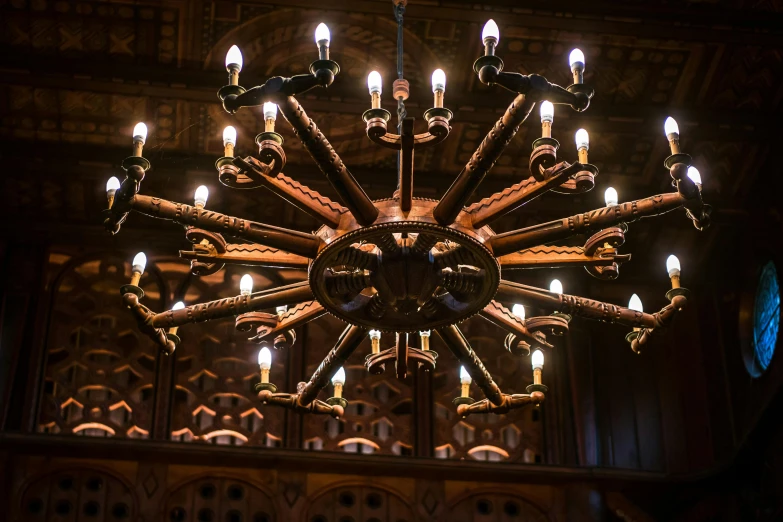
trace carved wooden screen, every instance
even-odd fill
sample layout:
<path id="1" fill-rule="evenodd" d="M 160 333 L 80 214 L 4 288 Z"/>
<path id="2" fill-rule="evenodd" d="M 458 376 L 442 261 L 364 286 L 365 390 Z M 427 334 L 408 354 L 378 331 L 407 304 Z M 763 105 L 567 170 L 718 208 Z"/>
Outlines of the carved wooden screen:
<path id="1" fill-rule="evenodd" d="M 135 322 L 123 308 L 118 288 L 129 281 L 131 268 L 128 255 L 107 255 L 83 259 L 72 259 L 66 254 L 53 254 L 50 258 L 50 278 L 53 295 L 49 327 L 43 398 L 39 413 L 38 430 L 47 433 L 70 433 L 89 436 L 147 438 L 151 424 L 157 351 L 149 339 L 138 333 Z M 151 307 L 160 309 L 165 288 L 156 265 L 151 261 L 141 283 L 145 290 L 145 302 Z"/>
<path id="2" fill-rule="evenodd" d="M 356 484 L 345 484 L 330 489 L 317 496 L 309 507 L 305 522 L 357 521 L 388 522 L 412 522 L 414 519 L 412 507 L 400 497 L 381 488 L 364 486 Z"/>
<path id="3" fill-rule="evenodd" d="M 446 522 L 549 522 L 549 517 L 542 510 L 529 501 L 514 494 L 506 494 L 495 491 L 487 491 L 483 493 L 473 494 L 452 504 L 440 520 Z"/>
<path id="4" fill-rule="evenodd" d="M 249 482 L 232 478 L 207 476 L 185 484 L 172 491 L 167 500 L 162 519 L 174 522 L 196 521 L 233 522 L 273 522 L 277 520 L 274 503 L 268 494 Z"/>
<path id="5" fill-rule="evenodd" d="M 171 439 L 181 441 L 201 440 L 215 444 L 278 447 L 282 445 L 284 410 L 275 408 L 261 408 L 254 387 L 259 380 L 257 357 L 259 346 L 246 340 L 249 335 L 237 332 L 234 326 L 234 319 L 229 319 L 186 325 L 177 332 L 183 341 L 177 348 L 171 427 Z M 182 287 L 187 289 L 182 301 L 190 304 L 234 296 L 239 293 L 239 281 L 244 272 L 240 268 L 228 267 L 212 275 L 197 277 L 189 276 L 190 265 L 179 260 L 165 264 L 164 275 L 168 281 L 187 281 Z M 273 356 L 272 373 L 278 386 L 286 387 L 284 366 L 285 358 Z M 273 282 L 268 277 L 276 277 L 275 283 L 279 285 L 279 276 L 265 271 L 262 277 L 257 269 L 253 274 L 255 290 L 266 288 Z"/>
<path id="6" fill-rule="evenodd" d="M 543 425 L 540 407 L 528 407 L 511 411 L 504 415 L 487 414 L 471 415 L 464 419 L 457 416 L 453 399 L 460 395 L 459 366 L 441 343 L 437 343 L 433 345 L 441 354 L 441 363 L 436 369 L 433 382 L 435 429 L 435 457 L 440 458 L 469 458 L 485 461 L 513 460 L 530 463 L 541 462 L 543 451 Z M 526 393 L 525 387 L 532 383 L 532 370 L 529 357 L 514 356 L 503 347 L 503 332 L 483 319 L 475 318 L 465 323 L 463 330 L 471 345 L 504 393 Z M 472 383 L 470 396 L 478 400 L 484 398 L 480 390 Z"/>
<path id="7" fill-rule="evenodd" d="M 342 419 L 320 416 L 309 416 L 305 418 L 304 437 L 304 448 L 314 450 L 328 450 L 358 453 L 374 453 L 412 455 L 412 376 L 401 382 L 395 378 L 393 365 L 388 365 L 385 373 L 381 375 L 370 375 L 364 365 L 365 358 L 371 349 L 368 337 L 352 355 L 345 366 L 347 376 L 344 395 L 349 402 Z M 309 325 L 305 378 L 310 376 L 336 341 L 346 324 L 328 315 Z M 381 349 L 389 348 L 394 337 L 387 334 L 382 337 Z M 324 400 L 333 394 L 331 384 L 321 393 L 320 398 Z M 293 348 L 302 349 L 300 345 Z"/>

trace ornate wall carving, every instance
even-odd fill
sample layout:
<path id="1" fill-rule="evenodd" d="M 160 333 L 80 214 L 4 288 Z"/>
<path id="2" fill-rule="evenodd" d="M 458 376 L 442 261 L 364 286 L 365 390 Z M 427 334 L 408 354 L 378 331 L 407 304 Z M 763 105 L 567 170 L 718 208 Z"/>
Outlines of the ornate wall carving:
<path id="1" fill-rule="evenodd" d="M 203 522 L 274 522 L 278 521 L 274 502 L 267 493 L 256 486 L 247 482 L 231 478 L 215 476 L 207 476 L 187 483 L 173 490 L 169 496 L 162 514 L 162 519 L 174 522 L 196 521 Z"/>
<path id="2" fill-rule="evenodd" d="M 46 433 L 70 433 L 89 436 L 147 438 L 151 427 L 151 420 L 157 350 L 146 337 L 139 334 L 135 323 L 122 306 L 116 289 L 130 279 L 130 264 L 119 255 L 107 254 L 103 256 L 68 260 L 67 256 L 54 254 L 50 259 L 53 274 L 60 263 L 65 265 L 54 279 L 52 308 L 50 317 L 44 389 L 37 430 Z M 160 307 L 164 297 L 164 287 L 157 269 L 152 264 L 142 280 L 149 306 Z"/>
<path id="3" fill-rule="evenodd" d="M 482 493 L 473 494 L 452 503 L 440 520 L 446 522 L 549 522 L 550 518 L 538 507 L 523 497 L 509 493 L 502 493 L 490 491 Z"/>
<path id="4" fill-rule="evenodd" d="M 408 502 L 396 494 L 378 487 L 364 486 L 357 483 L 352 483 L 332 488 L 315 497 L 307 511 L 305 522 L 357 522 L 361 521 L 376 522 L 414 522 L 413 510 Z"/>

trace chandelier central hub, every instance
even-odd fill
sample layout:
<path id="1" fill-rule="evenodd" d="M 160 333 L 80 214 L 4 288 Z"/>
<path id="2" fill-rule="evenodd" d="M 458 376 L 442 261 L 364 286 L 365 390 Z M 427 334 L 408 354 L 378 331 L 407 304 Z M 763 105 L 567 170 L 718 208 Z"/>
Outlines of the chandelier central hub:
<path id="1" fill-rule="evenodd" d="M 353 325 L 390 332 L 416 332 L 458 323 L 482 310 L 494 297 L 500 281 L 500 269 L 496 259 L 483 242 L 493 234 L 489 227 L 474 229 L 466 218 L 446 228 L 435 221 L 431 211 L 438 201 L 415 198 L 414 212 L 406 213 L 400 210 L 399 199 L 374 201 L 380 216 L 374 225 L 362 227 L 353 221 L 344 229 L 334 230 L 324 226 L 317 233 L 326 243 L 309 270 L 309 281 L 315 297 L 328 312 Z"/>

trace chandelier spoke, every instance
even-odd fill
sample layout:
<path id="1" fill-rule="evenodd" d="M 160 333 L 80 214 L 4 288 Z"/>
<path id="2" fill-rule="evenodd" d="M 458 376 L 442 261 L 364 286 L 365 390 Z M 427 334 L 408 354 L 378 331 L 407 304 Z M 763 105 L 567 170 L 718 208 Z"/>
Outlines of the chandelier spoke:
<path id="1" fill-rule="evenodd" d="M 299 391 L 299 400 L 300 404 L 308 404 L 313 401 L 321 390 L 328 385 L 330 379 L 346 362 L 362 341 L 367 331 L 366 329 L 356 326 L 348 326 L 343 332 L 335 345 L 312 375 L 309 381 L 303 385 Z"/>
<path id="2" fill-rule="evenodd" d="M 252 172 L 252 179 L 259 179 L 265 187 L 283 199 L 306 213 L 328 227 L 335 228 L 339 226 L 342 215 L 349 210 L 330 199 L 291 178 L 279 173 L 274 176 L 268 174 L 269 169 L 260 168 L 264 165 L 251 157 L 234 159 L 234 164 L 244 169 L 245 173 Z"/>
<path id="3" fill-rule="evenodd" d="M 170 220 L 176 223 L 187 226 L 194 226 L 209 231 L 232 236 L 309 258 L 315 258 L 324 241 L 314 234 L 306 233 L 233 217 L 206 209 L 152 197 L 137 194 L 131 202 L 133 210 L 152 217 Z"/>
<path id="4" fill-rule="evenodd" d="M 503 403 L 503 394 L 477 355 L 472 349 L 460 329 L 455 324 L 448 327 L 436 330 L 436 332 L 459 362 L 464 366 L 467 372 L 482 390 L 488 400 L 492 403 L 499 406 Z"/>
<path id="5" fill-rule="evenodd" d="M 437 222 L 444 226 L 451 225 L 506 147 L 530 113 L 535 105 L 534 101 L 528 99 L 523 95 L 518 95 L 502 116 L 481 143 L 471 158 L 450 187 L 443 196 L 433 211 L 433 215 Z"/>
<path id="6" fill-rule="evenodd" d="M 522 206 L 550 190 L 560 185 L 571 176 L 581 171 L 583 166 L 579 163 L 569 165 L 566 161 L 552 168 L 548 178 L 539 182 L 535 177 L 531 177 L 504 190 L 496 193 L 468 207 L 465 212 L 470 215 L 474 228 L 480 228 L 510 212 Z"/>
<path id="7" fill-rule="evenodd" d="M 667 193 L 608 207 L 603 207 L 589 212 L 496 235 L 488 241 L 488 245 L 497 257 L 502 256 L 528 248 L 568 238 L 575 235 L 638 220 L 638 219 L 662 214 L 673 210 L 682 206 L 686 199 L 679 193 Z"/>
<path id="8" fill-rule="evenodd" d="M 285 97 L 279 101 L 279 109 L 314 160 L 355 218 L 362 225 L 370 225 L 378 218 L 378 210 L 345 165 L 340 157 L 312 119 L 308 117 L 304 110 L 296 99 L 292 97 Z"/>
<path id="9" fill-rule="evenodd" d="M 271 340 L 276 349 L 289 348 L 295 341 L 294 329 L 319 318 L 327 313 L 321 304 L 316 301 L 309 301 L 297 305 L 285 312 L 277 314 L 268 314 L 274 323 L 259 324 L 256 330 L 256 335 L 250 338 L 251 342 L 260 343 Z M 237 329 L 240 329 L 239 325 L 245 316 L 238 316 L 237 321 Z M 250 318 L 256 321 L 258 319 Z"/>
<path id="10" fill-rule="evenodd" d="M 194 244 L 191 251 L 179 250 L 180 257 L 205 263 L 215 263 L 236 265 L 255 266 L 269 268 L 306 269 L 309 265 L 309 258 L 253 243 L 246 244 L 226 244 L 224 253 L 208 245 Z"/>
<path id="11" fill-rule="evenodd" d="M 516 340 L 524 343 L 524 351 L 528 352 L 532 349 L 547 348 L 551 349 L 555 347 L 547 342 L 546 335 L 539 331 L 535 332 L 529 331 L 524 320 L 518 317 L 508 309 L 498 302 L 493 300 L 479 313 L 480 316 L 499 327 L 514 335 Z M 515 345 L 510 348 L 517 348 Z"/>
<path id="12" fill-rule="evenodd" d="M 312 291 L 306 280 L 285 286 L 262 291 L 247 295 L 243 295 L 192 305 L 176 310 L 171 310 L 153 315 L 149 320 L 149 324 L 154 327 L 168 328 L 181 326 L 190 323 L 194 323 L 236 316 L 240 314 L 281 306 L 287 306 L 313 299 Z"/>

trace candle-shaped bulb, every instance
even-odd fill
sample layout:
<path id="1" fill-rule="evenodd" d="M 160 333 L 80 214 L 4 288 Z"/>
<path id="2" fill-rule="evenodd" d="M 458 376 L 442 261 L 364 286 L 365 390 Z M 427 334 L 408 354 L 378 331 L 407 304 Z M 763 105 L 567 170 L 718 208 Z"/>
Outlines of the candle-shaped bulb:
<path id="1" fill-rule="evenodd" d="M 675 276 L 679 276 L 681 271 L 681 267 L 679 259 L 674 255 L 669 255 L 666 261 L 666 268 L 668 273 L 670 277 Z"/>
<path id="2" fill-rule="evenodd" d="M 420 331 L 419 334 L 422 337 L 430 337 L 431 335 L 431 330 L 423 330 L 425 331 Z"/>
<path id="3" fill-rule="evenodd" d="M 252 276 L 249 274 L 244 274 L 240 281 L 240 291 L 241 295 L 251 295 L 253 288 L 253 284 L 254 282 Z"/>
<path id="4" fill-rule="evenodd" d="M 263 105 L 263 112 L 265 120 L 271 120 L 275 121 L 278 109 L 277 105 L 272 102 L 265 102 Z"/>
<path id="5" fill-rule="evenodd" d="M 206 204 L 209 195 L 209 191 L 207 187 L 201 184 L 195 191 L 194 200 L 195 206 L 199 208 L 203 208 Z"/>
<path id="6" fill-rule="evenodd" d="M 279 315 L 286 313 L 288 309 L 288 306 L 286 305 L 281 305 L 276 307 L 276 313 Z"/>
<path id="7" fill-rule="evenodd" d="M 143 145 L 146 141 L 148 132 L 146 124 L 142 122 L 138 122 L 135 126 L 133 130 L 133 140 L 141 142 Z"/>
<path id="8" fill-rule="evenodd" d="M 563 293 L 563 286 L 560 280 L 556 279 L 553 279 L 550 284 L 549 290 L 554 293 L 561 294 Z"/>
<path id="9" fill-rule="evenodd" d="M 585 60 L 584 53 L 580 49 L 576 48 L 571 51 L 569 58 L 569 64 L 572 70 L 576 67 L 584 68 L 585 64 Z"/>
<path id="10" fill-rule="evenodd" d="M 584 129 L 579 129 L 575 135 L 575 141 L 577 149 L 578 150 L 584 149 L 587 150 L 589 149 L 589 137 L 588 132 Z"/>
<path id="11" fill-rule="evenodd" d="M 144 252 L 140 252 L 133 258 L 132 265 L 132 271 L 139 273 L 144 273 L 146 266 L 147 260 L 146 256 Z"/>
<path id="12" fill-rule="evenodd" d="M 486 23 L 483 28 L 482 35 L 482 40 L 485 46 L 488 44 L 488 41 L 494 40 L 496 45 L 499 40 L 499 30 L 498 26 L 494 20 L 490 18 Z"/>
<path id="13" fill-rule="evenodd" d="M 243 64 L 243 59 L 242 54 L 240 50 L 237 45 L 232 45 L 227 53 L 225 63 L 227 69 L 229 70 L 233 68 L 237 68 L 237 72 L 241 72 Z"/>
<path id="14" fill-rule="evenodd" d="M 315 42 L 319 45 L 324 45 L 328 47 L 330 43 L 330 31 L 328 27 L 323 23 L 319 23 L 315 30 Z"/>
<path id="15" fill-rule="evenodd" d="M 546 122 L 551 123 L 553 122 L 554 114 L 554 105 L 550 102 L 545 100 L 541 102 L 540 107 L 540 114 L 542 123 Z"/>
<path id="16" fill-rule="evenodd" d="M 370 330 L 369 333 L 370 338 L 373 340 L 379 340 L 381 337 L 381 332 L 378 330 Z"/>
<path id="17" fill-rule="evenodd" d="M 116 191 L 120 188 L 120 182 L 117 177 L 111 176 L 106 184 L 106 191 L 109 196 L 113 196 Z"/>
<path id="18" fill-rule="evenodd" d="M 699 170 L 691 165 L 687 171 L 687 175 L 696 185 L 700 186 L 702 185 L 702 181 Z"/>
<path id="19" fill-rule="evenodd" d="M 172 308 L 173 311 L 180 310 L 185 308 L 185 305 L 183 301 L 177 301 Z"/>
<path id="20" fill-rule="evenodd" d="M 369 91 L 371 95 L 375 93 L 380 94 L 382 93 L 382 79 L 380 73 L 376 71 L 369 72 L 367 79 L 367 83 Z"/>
<path id="21" fill-rule="evenodd" d="M 671 117 L 667 117 L 664 125 L 665 135 L 669 138 L 672 134 L 679 135 L 679 128 L 677 122 Z"/>
<path id="22" fill-rule="evenodd" d="M 445 72 L 441 69 L 436 69 L 432 74 L 431 81 L 433 93 L 438 92 L 445 92 L 446 78 Z"/>
<path id="23" fill-rule="evenodd" d="M 605 200 L 606 206 L 613 206 L 618 204 L 618 192 L 612 187 L 608 187 L 605 192 Z"/>
<path id="24" fill-rule="evenodd" d="M 525 309 L 523 305 L 519 304 L 514 304 L 512 308 L 512 312 L 515 316 L 521 320 L 525 320 Z"/>
<path id="25" fill-rule="evenodd" d="M 540 350 L 535 350 L 532 354 L 531 358 L 532 366 L 533 370 L 539 370 L 543 369 L 544 363 L 544 353 Z"/>
<path id="26" fill-rule="evenodd" d="M 232 126 L 226 126 L 223 131 L 223 140 L 224 146 L 231 145 L 236 145 L 237 133 L 236 129 Z"/>
<path id="27" fill-rule="evenodd" d="M 463 365 L 462 367 L 461 365 L 459 375 L 461 384 L 465 385 L 469 385 L 472 381 L 471 377 Z"/>
<path id="28" fill-rule="evenodd" d="M 629 302 L 628 308 L 639 312 L 643 312 L 643 306 L 641 300 L 638 295 L 634 293 L 630 299 Z"/>
<path id="29" fill-rule="evenodd" d="M 343 367 L 340 367 L 331 379 L 333 385 L 344 385 L 346 380 L 346 373 Z"/>
<path id="30" fill-rule="evenodd" d="M 272 357 L 270 349 L 266 346 L 263 346 L 260 350 L 258 356 L 258 363 L 261 370 L 269 370 L 271 367 L 271 363 Z"/>

